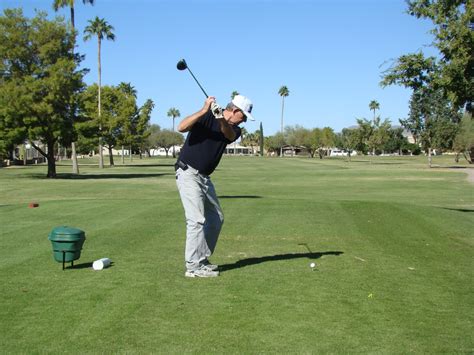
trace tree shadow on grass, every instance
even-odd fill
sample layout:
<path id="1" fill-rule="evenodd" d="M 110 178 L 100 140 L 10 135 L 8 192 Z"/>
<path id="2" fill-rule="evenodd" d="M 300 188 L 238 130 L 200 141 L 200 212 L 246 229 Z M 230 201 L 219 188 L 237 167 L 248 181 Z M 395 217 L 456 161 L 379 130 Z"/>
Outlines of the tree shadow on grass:
<path id="1" fill-rule="evenodd" d="M 150 174 L 136 173 L 114 174 L 79 174 L 81 175 L 75 174 L 66 173 L 64 174 L 58 174 L 56 178 L 59 179 L 69 179 L 73 180 L 75 179 L 79 180 L 84 179 L 125 179 L 146 178 L 151 178 L 169 175 L 175 175 L 172 173 L 154 173 Z"/>
<path id="2" fill-rule="evenodd" d="M 60 180 L 81 180 L 104 179 L 125 179 L 148 178 L 153 178 L 170 175 L 174 175 L 174 173 L 154 173 L 148 174 L 136 173 L 114 174 L 82 174 L 62 173 L 58 173 L 55 179 Z M 36 174 L 31 176 L 40 179 L 49 179 L 44 175 Z"/>
<path id="3" fill-rule="evenodd" d="M 162 163 L 150 164 L 132 164 L 134 163 L 126 164 L 128 163 L 123 164 L 119 163 L 115 165 L 111 166 L 107 165 L 104 166 L 105 169 L 111 168 L 112 169 L 120 168 L 149 167 L 174 167 L 174 162 L 171 164 Z M 80 163 L 79 166 L 86 167 L 98 167 L 98 163 Z M 55 163 L 56 167 L 71 167 L 71 164 L 65 163 L 66 164 L 59 163 Z M 48 166 L 45 164 L 43 164 L 43 166 Z"/>
<path id="4" fill-rule="evenodd" d="M 400 159 L 388 162 L 387 161 L 367 160 L 361 160 L 353 159 L 348 163 L 362 163 L 372 165 L 400 165 L 407 164 L 411 163 Z M 348 162 L 347 159 L 346 162 Z"/>
<path id="5" fill-rule="evenodd" d="M 171 164 L 164 164 L 166 163 L 158 164 L 133 164 L 115 165 L 115 167 L 131 167 L 129 168 L 138 167 L 169 167 L 174 169 L 174 162 Z"/>
<path id="6" fill-rule="evenodd" d="M 326 252 L 319 252 L 297 253 L 292 253 L 250 258 L 240 260 L 234 263 L 230 264 L 219 265 L 219 271 L 224 272 L 244 267 L 249 266 L 260 264 L 265 262 L 276 261 L 289 260 L 303 258 L 307 258 L 313 260 L 318 259 L 324 256 L 329 255 L 339 256 L 344 253 L 341 251 L 330 251 Z"/>
<path id="7" fill-rule="evenodd" d="M 450 208 L 442 207 L 442 209 L 454 211 L 470 213 L 474 213 L 474 209 L 470 209 L 454 208 Z"/>
<path id="8" fill-rule="evenodd" d="M 371 164 L 376 165 L 399 165 L 408 164 L 408 162 L 400 161 L 395 161 L 391 162 L 371 162 Z"/>
<path id="9" fill-rule="evenodd" d="M 222 195 L 217 197 L 220 199 L 257 199 L 262 198 L 262 196 L 254 195 Z"/>
<path id="10" fill-rule="evenodd" d="M 438 165 L 431 168 L 438 169 L 436 168 L 441 169 L 446 169 L 444 168 L 451 169 L 471 169 L 465 166 L 452 166 L 450 165 L 446 166 Z"/>

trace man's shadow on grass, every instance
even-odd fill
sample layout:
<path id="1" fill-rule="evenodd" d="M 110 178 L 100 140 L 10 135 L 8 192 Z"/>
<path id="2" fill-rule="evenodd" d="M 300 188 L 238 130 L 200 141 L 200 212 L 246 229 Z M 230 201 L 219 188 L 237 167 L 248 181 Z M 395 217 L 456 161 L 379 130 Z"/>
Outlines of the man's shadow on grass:
<path id="1" fill-rule="evenodd" d="M 289 260 L 301 258 L 307 258 L 311 260 L 315 260 L 327 255 L 339 256 L 344 253 L 341 251 L 329 251 L 327 252 L 318 252 L 296 253 L 292 253 L 275 255 L 242 259 L 234 263 L 228 264 L 219 265 L 219 271 L 223 272 L 244 267 L 249 266 L 255 265 L 266 262 L 275 261 Z"/>

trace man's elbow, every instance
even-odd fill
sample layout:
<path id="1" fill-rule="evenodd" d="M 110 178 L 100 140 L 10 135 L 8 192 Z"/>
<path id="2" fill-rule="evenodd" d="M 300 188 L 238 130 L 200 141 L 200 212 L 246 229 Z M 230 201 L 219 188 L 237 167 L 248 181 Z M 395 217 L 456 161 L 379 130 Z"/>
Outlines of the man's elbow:
<path id="1" fill-rule="evenodd" d="M 186 133 L 188 130 L 189 129 L 185 126 L 180 124 L 177 128 L 178 132 L 182 133 Z"/>
<path id="2" fill-rule="evenodd" d="M 230 133 L 226 135 L 225 135 L 227 139 L 231 142 L 232 142 L 236 140 L 236 135 L 233 131 L 232 133 Z"/>

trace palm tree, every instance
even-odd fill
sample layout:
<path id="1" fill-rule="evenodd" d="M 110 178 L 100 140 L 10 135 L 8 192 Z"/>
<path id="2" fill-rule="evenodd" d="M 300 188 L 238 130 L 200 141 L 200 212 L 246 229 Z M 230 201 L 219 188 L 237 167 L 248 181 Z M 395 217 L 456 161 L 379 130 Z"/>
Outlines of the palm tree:
<path id="1" fill-rule="evenodd" d="M 369 104 L 369 109 L 374 112 L 374 120 L 375 118 L 375 112 L 377 109 L 378 111 L 380 107 L 379 103 L 375 100 L 372 100 Z"/>
<path id="2" fill-rule="evenodd" d="M 132 96 L 136 98 L 137 96 L 137 90 L 129 83 L 121 82 L 117 87 L 118 89 L 127 95 L 128 95 Z"/>
<path id="3" fill-rule="evenodd" d="M 282 104 L 281 123 L 281 133 L 283 137 L 283 125 L 284 107 L 284 98 L 288 96 L 289 96 L 289 90 L 286 86 L 282 86 L 279 90 L 278 93 L 282 98 Z M 282 157 L 282 146 L 280 149 L 280 157 Z"/>
<path id="4" fill-rule="evenodd" d="M 173 132 L 175 132 L 175 119 L 176 117 L 180 117 L 180 111 L 177 109 L 173 107 L 174 108 L 170 108 L 167 114 L 168 117 L 172 117 L 173 123 Z M 173 158 L 177 157 L 176 156 L 175 151 L 175 145 L 173 145 Z"/>
<path id="5" fill-rule="evenodd" d="M 70 10 L 70 15 L 71 25 L 73 34 L 75 30 L 74 11 L 74 6 L 75 0 L 53 0 L 53 9 L 57 12 L 61 8 L 69 6 Z M 78 164 L 77 157 L 75 142 L 72 142 L 71 145 L 72 154 L 73 168 L 73 174 L 79 174 L 79 168 Z M 83 4 L 89 3 L 93 6 L 94 0 L 82 0 Z M 74 56 L 74 46 L 72 49 L 72 53 Z"/>
<path id="6" fill-rule="evenodd" d="M 241 130 L 241 134 L 240 138 L 241 145 L 245 146 L 246 144 L 246 143 L 249 133 L 245 127 L 242 127 Z"/>
<path id="7" fill-rule="evenodd" d="M 124 93 L 125 95 L 134 97 L 136 100 L 137 94 L 137 92 L 135 88 L 129 83 L 121 82 L 117 87 L 120 91 Z M 123 165 L 125 162 L 124 146 L 123 141 L 121 147 L 122 152 L 121 156 Z M 130 145 L 130 160 L 132 160 L 132 145 Z"/>
<path id="8" fill-rule="evenodd" d="M 235 97 L 235 96 L 239 95 L 239 92 L 235 91 L 234 90 L 231 94 L 231 99 L 232 101 Z"/>
<path id="9" fill-rule="evenodd" d="M 73 30 L 74 30 L 75 26 L 74 18 L 74 8 L 75 0 L 53 0 L 53 8 L 56 12 L 57 11 L 61 8 L 66 7 L 70 7 L 70 12 L 71 22 Z M 83 0 L 81 1 L 85 4 L 89 3 L 92 5 L 94 4 L 94 0 Z"/>
<path id="10" fill-rule="evenodd" d="M 246 133 L 245 137 L 242 138 L 242 145 L 246 146 L 250 146 L 252 150 L 252 155 L 255 154 L 255 150 L 254 147 L 258 146 L 260 137 L 259 135 L 259 131 L 257 130 L 256 132 L 252 133 Z M 242 130 L 244 129 L 243 127 Z"/>
<path id="11" fill-rule="evenodd" d="M 98 109 L 99 129 L 101 132 L 101 125 L 100 121 L 101 113 L 101 42 L 104 37 L 109 40 L 115 41 L 115 36 L 113 32 L 114 28 L 103 19 L 97 17 L 93 20 L 89 20 L 89 25 L 85 28 L 84 33 L 85 33 L 84 40 L 86 41 L 90 39 L 94 36 L 97 36 L 98 42 Z M 103 168 L 102 135 L 100 131 L 99 144 L 99 168 Z"/>

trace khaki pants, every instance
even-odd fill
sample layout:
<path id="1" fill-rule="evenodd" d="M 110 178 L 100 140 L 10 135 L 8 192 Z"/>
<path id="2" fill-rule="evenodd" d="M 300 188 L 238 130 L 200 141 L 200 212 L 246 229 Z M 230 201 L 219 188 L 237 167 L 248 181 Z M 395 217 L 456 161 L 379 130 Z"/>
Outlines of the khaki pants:
<path id="1" fill-rule="evenodd" d="M 188 165 L 186 171 L 179 167 L 176 171 L 176 181 L 185 213 L 186 223 L 186 237 L 185 258 L 186 270 L 191 271 L 196 270 L 208 262 L 208 258 L 212 255 L 215 249 L 222 225 L 224 221 L 224 216 L 217 197 L 214 187 L 209 176 L 203 175 Z"/>

